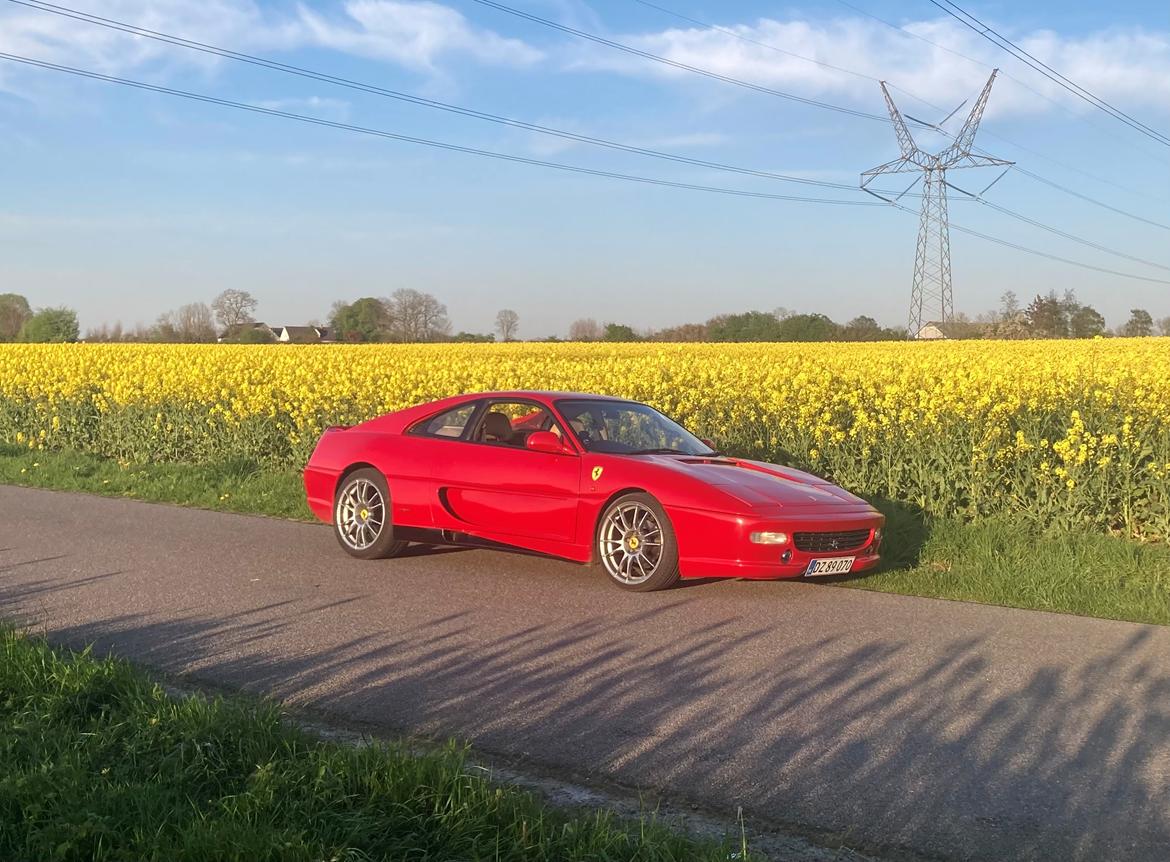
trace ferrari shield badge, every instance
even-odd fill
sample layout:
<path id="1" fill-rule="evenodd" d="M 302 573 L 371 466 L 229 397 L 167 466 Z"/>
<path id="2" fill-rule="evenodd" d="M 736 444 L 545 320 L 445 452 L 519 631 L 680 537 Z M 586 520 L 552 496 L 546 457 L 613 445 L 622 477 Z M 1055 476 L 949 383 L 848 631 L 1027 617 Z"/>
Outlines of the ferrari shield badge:
<path id="1" fill-rule="evenodd" d="M 592 468 L 591 476 L 593 481 L 597 481 L 601 476 L 603 472 L 603 468 L 600 466 L 596 466 Z"/>

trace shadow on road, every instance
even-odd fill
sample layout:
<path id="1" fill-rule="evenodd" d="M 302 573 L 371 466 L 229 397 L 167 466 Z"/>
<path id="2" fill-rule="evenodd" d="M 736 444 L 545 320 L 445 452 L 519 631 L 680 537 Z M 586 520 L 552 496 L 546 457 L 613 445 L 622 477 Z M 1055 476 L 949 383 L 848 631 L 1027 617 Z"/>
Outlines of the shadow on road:
<path id="1" fill-rule="evenodd" d="M 597 618 L 544 621 L 501 633 L 479 609 L 420 616 L 410 627 L 375 629 L 345 626 L 344 607 L 368 600 L 361 593 L 275 601 L 235 613 L 181 615 L 164 622 L 127 614 L 54 631 L 53 638 L 77 646 L 88 644 L 217 684 L 238 686 L 399 730 L 468 737 L 485 750 L 556 767 L 589 771 L 640 786 L 681 788 L 684 795 L 773 822 L 813 824 L 829 830 L 857 824 L 851 839 L 887 850 L 902 845 L 957 859 L 1170 859 L 1170 685 L 1163 656 L 1148 643 L 1154 629 L 1137 629 L 1124 648 L 1065 666 L 1058 663 L 1021 675 L 1008 694 L 989 683 L 983 640 L 956 631 L 944 649 L 924 659 L 910 639 L 876 629 L 864 644 L 837 636 L 787 643 L 783 632 L 725 614 L 697 613 L 703 598 L 673 591 L 628 603 L 606 595 Z M 11 607 L 49 584 L 14 585 L 0 578 L 0 604 Z M 1119 679 L 1125 682 L 1125 701 L 1098 697 Z M 643 636 L 667 628 L 679 631 L 675 640 Z M 294 631 L 295 655 L 284 639 Z"/>

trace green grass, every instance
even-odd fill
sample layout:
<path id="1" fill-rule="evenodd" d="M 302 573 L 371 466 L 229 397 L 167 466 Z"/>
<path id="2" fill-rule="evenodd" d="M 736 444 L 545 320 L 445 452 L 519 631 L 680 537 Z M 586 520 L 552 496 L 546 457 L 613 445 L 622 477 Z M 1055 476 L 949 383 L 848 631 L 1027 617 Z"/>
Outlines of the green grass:
<path id="1" fill-rule="evenodd" d="M 875 574 L 838 581 L 843 586 L 894 593 L 952 599 L 1166 625 L 1170 625 L 1170 549 L 1165 545 L 1143 544 L 1123 538 L 1092 533 L 1039 532 L 1029 525 L 1000 518 L 971 523 L 948 520 L 925 520 L 902 509 L 878 503 L 887 513 L 887 536 L 883 550 L 883 568 Z"/>
<path id="2" fill-rule="evenodd" d="M 643 860 L 727 860 L 733 848 L 689 839 L 648 818 L 631 824 L 603 813 L 574 815 L 551 809 L 526 792 L 492 783 L 482 770 L 470 769 L 456 746 L 424 755 L 387 743 L 356 747 L 319 740 L 283 721 L 274 704 L 240 697 L 172 697 L 140 671 L 121 661 L 51 648 L 45 642 L 0 629 L 0 859 L 45 860 L 376 860 Z"/>
<path id="3" fill-rule="evenodd" d="M 1170 548 L 1095 533 L 1044 532 L 1024 523 L 998 518 L 973 524 L 929 519 L 901 504 L 878 500 L 888 519 L 883 570 L 869 576 L 836 580 L 841 586 L 1170 625 Z M 0 447 L 0 483 L 92 492 L 222 510 L 294 518 L 311 518 L 296 471 L 263 468 L 249 462 L 203 465 L 157 463 L 149 465 L 123 464 L 87 454 L 22 450 L 15 447 Z"/>
<path id="4" fill-rule="evenodd" d="M 159 462 L 148 464 L 133 464 L 77 452 L 39 451 L 0 445 L 0 483 L 70 491 L 79 491 L 158 502 L 165 502 L 216 510 L 309 520 L 313 517 L 307 506 L 300 474 L 294 470 L 263 467 L 245 459 L 214 464 L 190 464 Z"/>

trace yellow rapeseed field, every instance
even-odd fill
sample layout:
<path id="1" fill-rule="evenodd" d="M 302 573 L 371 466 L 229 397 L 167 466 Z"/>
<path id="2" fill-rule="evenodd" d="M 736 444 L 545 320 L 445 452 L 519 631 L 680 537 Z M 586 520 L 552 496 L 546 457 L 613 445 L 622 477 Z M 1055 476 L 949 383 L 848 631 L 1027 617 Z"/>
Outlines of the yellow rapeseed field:
<path id="1" fill-rule="evenodd" d="M 0 345 L 0 441 L 21 446 L 78 449 L 127 460 L 213 460 L 237 457 L 284 465 L 303 464 L 323 426 L 353 422 L 408 405 L 466 391 L 519 388 L 585 391 L 627 396 L 650 403 L 731 452 L 779 460 L 826 475 L 861 493 L 898 500 L 931 513 L 974 517 L 1009 512 L 1064 529 L 1114 530 L 1146 538 L 1170 537 L 1170 338 L 1078 341 L 839 344 L 592 344 L 236 346 L 216 345 Z"/>

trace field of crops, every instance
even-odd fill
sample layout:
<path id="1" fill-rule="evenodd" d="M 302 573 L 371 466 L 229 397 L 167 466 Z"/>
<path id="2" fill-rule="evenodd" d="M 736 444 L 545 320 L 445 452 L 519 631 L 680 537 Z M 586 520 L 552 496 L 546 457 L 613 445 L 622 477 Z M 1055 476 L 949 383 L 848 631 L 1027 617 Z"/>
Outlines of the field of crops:
<path id="1" fill-rule="evenodd" d="M 237 456 L 286 466 L 304 461 L 325 424 L 347 424 L 396 408 L 463 391 L 515 388 L 564 389 L 633 397 L 659 407 L 730 452 L 777 460 L 827 475 L 859 493 L 902 501 L 931 513 L 972 518 L 1007 512 L 1055 529 L 1113 531 L 1154 540 L 1170 537 L 1170 339 L 1147 338 L 1064 342 L 695 345 L 595 344 L 244 346 L 198 345 L 0 345 L 0 441 L 35 447 L 74 449 L 121 459 L 207 462 Z"/>

